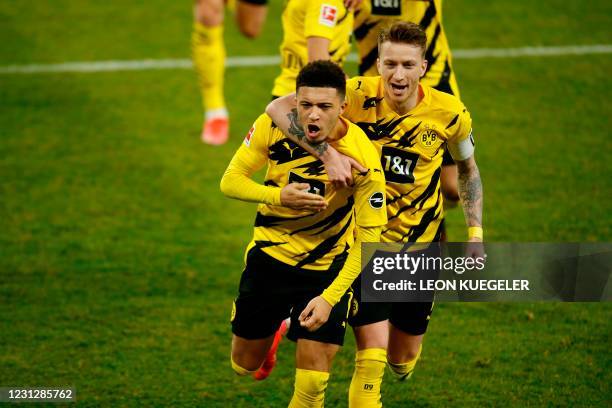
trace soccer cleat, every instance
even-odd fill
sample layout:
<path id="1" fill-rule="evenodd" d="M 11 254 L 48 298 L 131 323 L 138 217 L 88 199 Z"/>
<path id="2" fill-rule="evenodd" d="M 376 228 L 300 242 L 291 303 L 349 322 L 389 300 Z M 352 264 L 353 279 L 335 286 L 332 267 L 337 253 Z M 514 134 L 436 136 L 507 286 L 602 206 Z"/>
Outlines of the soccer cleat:
<path id="1" fill-rule="evenodd" d="M 273 342 L 269 350 L 265 360 L 261 367 L 253 374 L 254 380 L 260 381 L 266 379 L 271 373 L 276 363 L 276 353 L 280 342 L 282 338 L 286 333 L 288 329 L 288 326 L 286 320 L 283 320 L 275 334 Z"/>
<path id="2" fill-rule="evenodd" d="M 201 138 L 203 142 L 212 145 L 221 145 L 227 142 L 229 135 L 229 121 L 227 117 L 215 117 L 205 121 L 203 130 Z"/>

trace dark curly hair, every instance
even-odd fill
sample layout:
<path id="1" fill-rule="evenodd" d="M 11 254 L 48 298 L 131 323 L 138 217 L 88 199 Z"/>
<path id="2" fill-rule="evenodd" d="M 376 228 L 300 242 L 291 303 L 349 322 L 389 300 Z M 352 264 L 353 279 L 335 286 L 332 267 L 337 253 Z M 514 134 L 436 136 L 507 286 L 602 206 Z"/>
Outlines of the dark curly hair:
<path id="1" fill-rule="evenodd" d="M 302 68 L 297 77 L 296 84 L 296 93 L 300 87 L 316 87 L 333 88 L 337 90 L 341 98 L 344 98 L 346 86 L 346 79 L 344 71 L 336 64 L 328 60 L 317 60 L 309 63 Z"/>

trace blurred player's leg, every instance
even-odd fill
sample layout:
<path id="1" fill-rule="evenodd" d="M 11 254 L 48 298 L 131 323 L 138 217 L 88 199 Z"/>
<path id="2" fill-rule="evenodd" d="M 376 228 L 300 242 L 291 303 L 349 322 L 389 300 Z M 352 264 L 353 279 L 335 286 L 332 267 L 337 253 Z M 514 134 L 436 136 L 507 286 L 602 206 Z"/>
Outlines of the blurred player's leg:
<path id="1" fill-rule="evenodd" d="M 338 345 L 326 343 L 301 338 L 297 340 L 296 358 L 296 367 L 297 365 L 294 393 L 288 408 L 324 407 L 324 396 L 329 377 L 329 372 L 333 358 L 339 349 Z"/>
<path id="2" fill-rule="evenodd" d="M 231 361 L 232 368 L 237 374 L 242 376 L 252 374 L 261 366 L 272 343 L 274 338 L 274 335 L 261 339 L 250 340 L 233 334 L 232 340 Z"/>
<path id="3" fill-rule="evenodd" d="M 255 38 L 260 34 L 266 19 L 267 13 L 267 0 L 238 0 L 236 7 L 236 22 L 242 34 L 249 38 Z"/>
<path id="4" fill-rule="evenodd" d="M 229 127 L 228 116 L 223 93 L 225 60 L 226 54 L 223 37 L 223 27 L 224 5 L 223 0 L 196 0 L 194 11 L 194 26 L 192 36 L 192 57 L 198 76 L 205 114 L 204 126 L 202 136 L 202 140 L 207 143 L 216 145 L 225 143 L 228 138 Z"/>
<path id="5" fill-rule="evenodd" d="M 269 349 L 265 359 L 263 363 L 259 369 L 254 373 L 254 378 L 259 381 L 266 379 L 271 373 L 273 369 L 276 364 L 276 356 L 277 350 L 281 340 L 288 330 L 289 324 L 290 319 L 284 319 L 279 328 L 275 334 L 272 344 Z"/>
<path id="6" fill-rule="evenodd" d="M 385 366 L 387 359 L 388 327 L 388 320 L 378 322 L 356 327 L 354 327 L 354 332 L 358 349 L 355 360 L 355 367 L 349 390 L 349 408 L 377 408 L 382 407 L 381 394 L 381 384 L 383 379 Z"/>

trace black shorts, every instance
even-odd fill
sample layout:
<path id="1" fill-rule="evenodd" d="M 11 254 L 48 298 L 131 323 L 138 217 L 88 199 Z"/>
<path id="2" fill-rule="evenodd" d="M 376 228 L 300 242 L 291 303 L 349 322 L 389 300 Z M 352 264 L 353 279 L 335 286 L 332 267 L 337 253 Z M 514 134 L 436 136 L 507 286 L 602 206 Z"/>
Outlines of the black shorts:
<path id="1" fill-rule="evenodd" d="M 361 326 L 386 320 L 388 319 L 395 327 L 406 333 L 413 335 L 420 335 L 425 334 L 430 320 L 434 305 L 433 298 L 433 294 L 424 296 L 423 301 L 416 302 L 362 302 L 361 297 L 362 293 L 361 286 L 361 281 L 362 277 L 360 274 L 353 284 L 354 297 L 351 316 L 348 323 L 355 328 Z M 424 253 L 430 256 L 441 256 L 439 244 L 434 244 L 427 249 Z M 439 242 L 437 237 L 434 242 Z"/>
<path id="2" fill-rule="evenodd" d="M 238 0 L 238 1 L 251 4 L 258 5 L 265 5 L 267 4 L 267 0 Z"/>
<path id="3" fill-rule="evenodd" d="M 252 248 L 247 255 L 246 266 L 240 281 L 239 294 L 234 303 L 231 322 L 233 334 L 246 339 L 259 339 L 268 337 L 275 333 L 282 321 L 290 315 L 291 323 L 287 337 L 294 341 L 300 338 L 339 345 L 343 344 L 349 305 L 352 298 L 352 292 L 347 293 L 332 309 L 328 321 L 316 331 L 310 332 L 300 326 L 298 317 L 310 300 L 322 293 L 337 275 L 342 265 L 335 264 L 333 270 L 325 271 L 313 271 L 293 267 L 279 261 L 266 254 L 258 248 Z"/>
<path id="4" fill-rule="evenodd" d="M 408 334 L 415 335 L 420 335 L 426 332 L 433 309 L 433 302 L 361 302 L 361 275 L 353 283 L 354 294 L 351 317 L 349 319 L 349 324 L 353 327 L 357 327 L 386 320 L 388 320 L 397 328 Z"/>

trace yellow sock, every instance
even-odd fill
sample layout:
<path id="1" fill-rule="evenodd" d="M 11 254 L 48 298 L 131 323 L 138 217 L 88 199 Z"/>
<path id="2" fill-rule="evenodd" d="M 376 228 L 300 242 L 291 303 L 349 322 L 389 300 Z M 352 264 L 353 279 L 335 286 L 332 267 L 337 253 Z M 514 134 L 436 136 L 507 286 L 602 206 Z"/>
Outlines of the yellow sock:
<path id="1" fill-rule="evenodd" d="M 419 349 L 415 358 L 405 363 L 393 364 L 395 363 L 387 362 L 392 371 L 400 381 L 408 379 L 412 376 L 415 366 L 417 362 L 420 357 L 422 349 L 422 345 L 419 345 Z"/>
<path id="2" fill-rule="evenodd" d="M 296 376 L 293 396 L 289 404 L 288 408 L 318 408 L 324 406 L 324 395 L 327 385 L 329 377 L 329 373 L 325 372 L 301 369 L 296 369 Z"/>
<path id="3" fill-rule="evenodd" d="M 386 360 L 386 350 L 381 348 L 370 348 L 356 352 L 355 367 L 349 390 L 349 408 L 378 408 L 382 407 L 381 396 L 381 384 L 383 379 Z"/>
<path id="4" fill-rule="evenodd" d="M 244 368 L 240 366 L 236 363 L 234 362 L 233 358 L 230 357 L 232 369 L 234 370 L 236 374 L 240 376 L 244 376 L 249 375 L 255 372 L 256 370 L 251 371 Z"/>
<path id="5" fill-rule="evenodd" d="M 221 109 L 225 109 L 225 103 L 223 90 L 224 84 L 224 73 L 226 53 L 223 38 L 223 25 L 213 27 L 209 27 L 197 22 L 194 24 L 192 36 L 192 56 L 195 68 L 197 72 L 202 96 L 204 110 L 208 111 Z"/>

